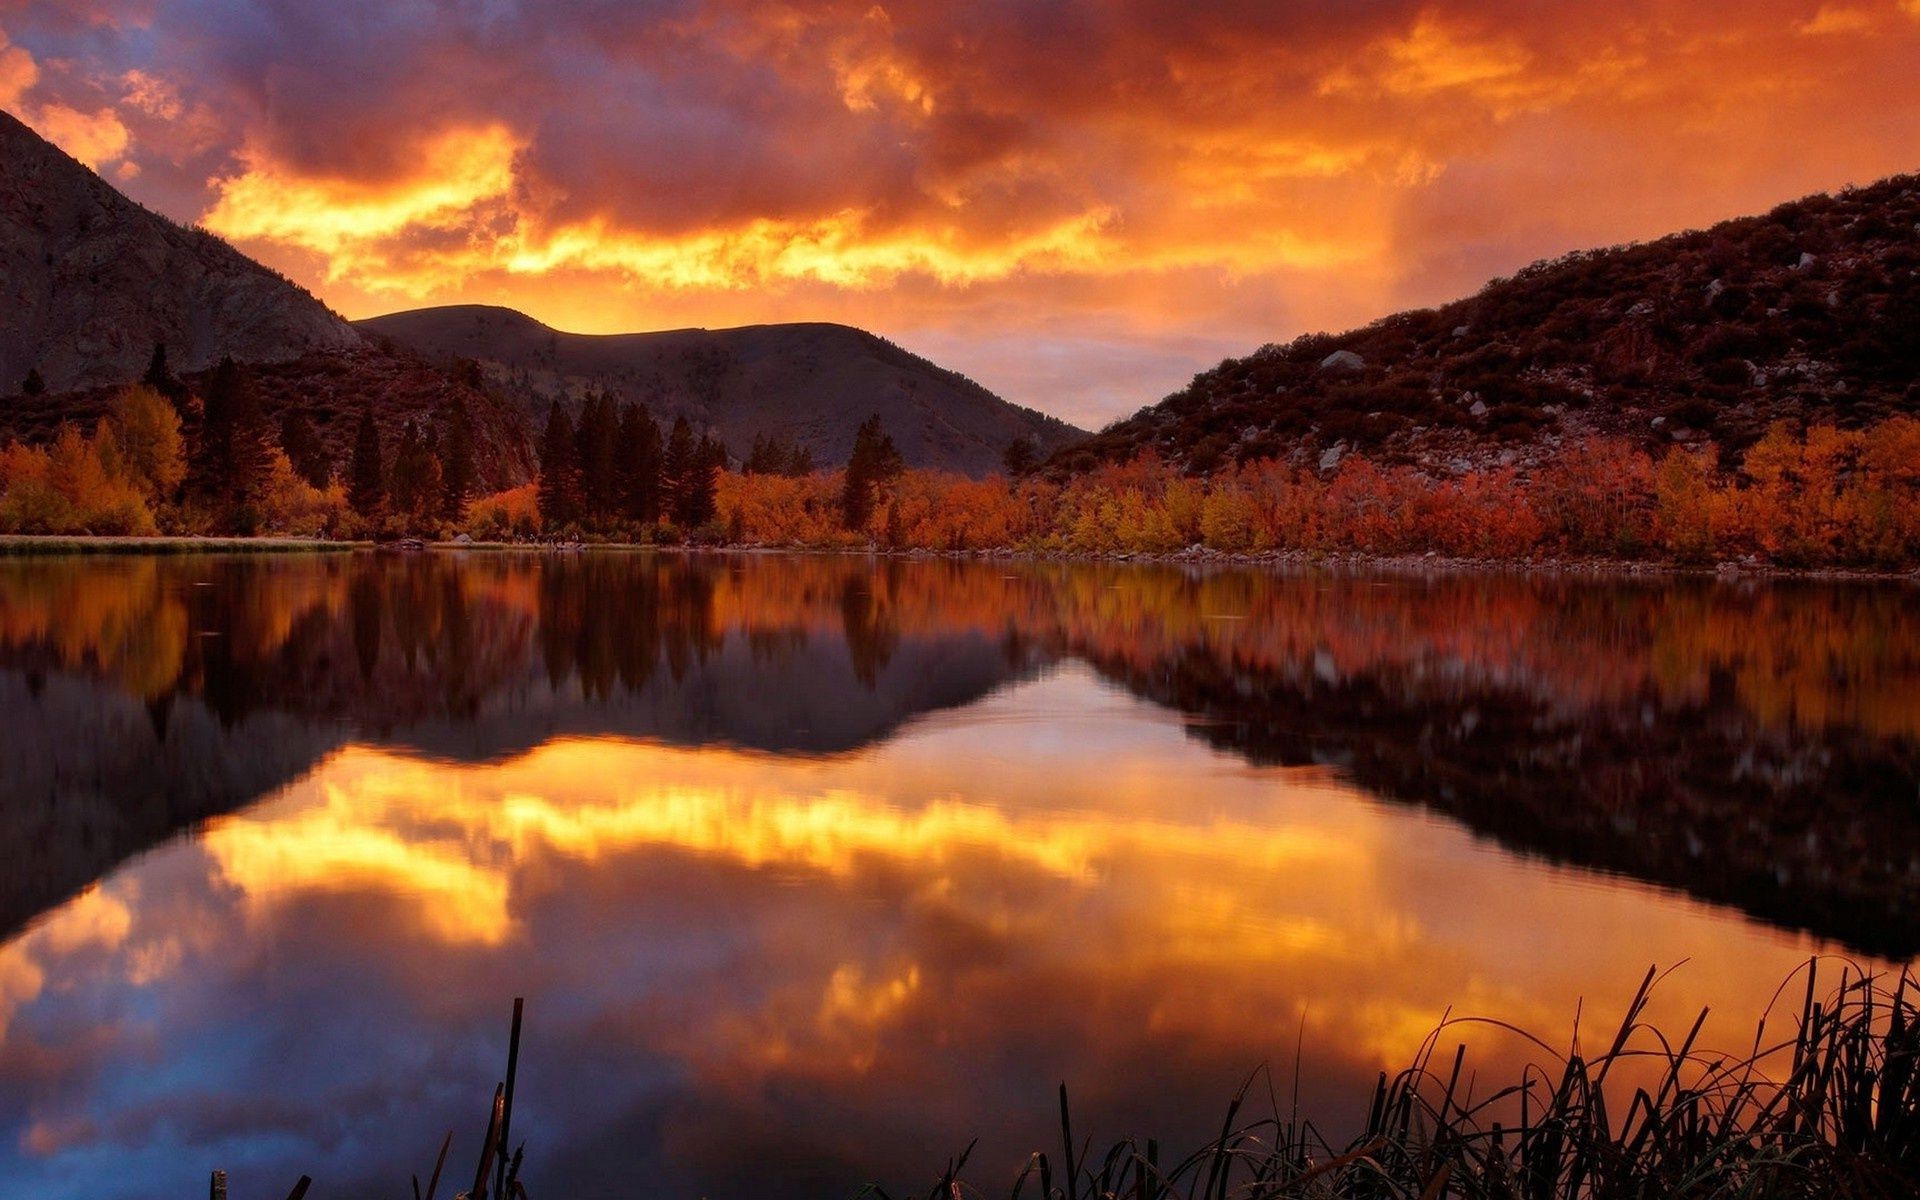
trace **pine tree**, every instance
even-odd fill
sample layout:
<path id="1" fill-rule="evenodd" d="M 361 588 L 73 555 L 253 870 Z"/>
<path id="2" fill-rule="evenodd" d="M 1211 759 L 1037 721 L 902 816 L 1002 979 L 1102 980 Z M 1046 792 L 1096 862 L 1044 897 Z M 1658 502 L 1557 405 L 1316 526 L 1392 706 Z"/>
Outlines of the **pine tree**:
<path id="1" fill-rule="evenodd" d="M 189 465 L 189 490 L 214 507 L 223 509 L 252 504 L 266 480 L 268 468 L 268 440 L 264 420 L 247 373 L 228 356 L 218 364 L 207 380 L 200 423 Z"/>
<path id="2" fill-rule="evenodd" d="M 1008 475 L 1014 478 L 1020 478 L 1031 472 L 1036 463 L 1036 450 L 1032 440 L 1025 436 L 1015 437 L 1006 449 L 1003 461 Z"/>
<path id="3" fill-rule="evenodd" d="M 473 493 L 477 477 L 472 423 L 464 402 L 456 397 L 449 403 L 444 418 L 446 431 L 442 463 L 441 516 L 449 522 L 458 523 L 465 521 L 468 503 Z"/>
<path id="4" fill-rule="evenodd" d="M 897 477 L 903 469 L 902 459 L 891 438 L 883 431 L 879 414 L 874 414 L 860 425 L 844 476 L 842 501 L 843 517 L 847 528 L 856 531 L 864 530 L 870 522 L 879 489 Z"/>
<path id="5" fill-rule="evenodd" d="M 44 381 L 37 368 L 30 368 L 21 385 L 21 394 L 31 397 L 43 395 L 46 389 Z"/>
<path id="6" fill-rule="evenodd" d="M 686 493 L 695 480 L 698 448 L 689 422 L 683 414 L 675 419 L 663 453 L 661 473 L 661 507 L 679 525 L 685 526 L 684 515 L 687 510 Z"/>
<path id="7" fill-rule="evenodd" d="M 717 475 L 725 466 L 728 457 L 724 445 L 710 437 L 703 437 L 693 450 L 689 469 L 683 476 L 679 490 L 676 523 L 688 530 L 695 530 L 709 524 L 716 516 Z"/>
<path id="8" fill-rule="evenodd" d="M 425 483 L 422 468 L 423 455 L 420 435 L 413 420 L 409 420 L 403 424 L 401 435 L 396 445 L 390 475 L 389 496 L 394 514 L 410 524 L 420 507 Z"/>
<path id="9" fill-rule="evenodd" d="M 784 475 L 795 478 L 802 478 L 812 475 L 817 469 L 810 450 L 803 446 L 796 445 L 793 449 L 789 460 L 784 469 Z"/>
<path id="10" fill-rule="evenodd" d="M 349 506 L 363 518 L 375 519 L 383 513 L 386 496 L 385 475 L 381 437 L 370 406 L 363 407 L 358 426 L 351 460 L 348 497 Z"/>
<path id="11" fill-rule="evenodd" d="M 142 382 L 170 401 L 183 418 L 187 416 L 191 391 L 169 370 L 165 342 L 156 342 Z"/>
<path id="12" fill-rule="evenodd" d="M 621 407 L 616 470 L 621 511 L 626 520 L 644 526 L 657 522 L 660 516 L 661 442 L 658 429 L 644 405 L 629 404 Z"/>
<path id="13" fill-rule="evenodd" d="M 332 468 L 330 458 L 304 412 L 298 406 L 290 406 L 282 412 L 280 427 L 280 444 L 295 472 L 310 485 L 316 488 L 324 488 L 330 479 Z"/>
<path id="14" fill-rule="evenodd" d="M 551 403 L 541 445 L 540 472 L 536 496 L 542 522 L 550 533 L 579 520 L 579 493 L 575 438 L 572 424 L 557 400 Z"/>
<path id="15" fill-rule="evenodd" d="M 576 457 L 580 478 L 581 504 L 585 520 L 596 527 L 603 526 L 615 518 L 619 507 L 616 466 L 618 454 L 619 424 L 612 400 L 603 394 L 588 399 L 583 407 L 579 426 L 575 434 Z"/>

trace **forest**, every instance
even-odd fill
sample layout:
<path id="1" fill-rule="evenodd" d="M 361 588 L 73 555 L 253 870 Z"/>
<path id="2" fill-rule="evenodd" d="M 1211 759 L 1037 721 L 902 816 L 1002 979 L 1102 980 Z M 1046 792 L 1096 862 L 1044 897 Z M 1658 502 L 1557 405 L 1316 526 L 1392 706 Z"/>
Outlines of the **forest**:
<path id="1" fill-rule="evenodd" d="M 575 418 L 554 403 L 538 443 L 543 467 L 534 483 L 477 496 L 472 427 L 457 400 L 407 422 L 391 445 L 364 409 L 346 463 L 333 463 L 296 406 L 268 420 L 242 365 L 222 362 L 196 397 L 171 376 L 159 348 L 145 379 L 118 392 L 92 430 L 67 423 L 46 446 L 14 441 L 0 448 L 0 533 L 34 535 L 272 534 L 325 539 L 467 538 L 488 542 L 560 541 L 1088 555 L 1165 554 L 1198 548 L 1225 554 L 1435 555 L 1479 560 L 1594 559 L 1904 571 L 1920 564 L 1920 420 L 1896 415 L 1859 429 L 1778 421 L 1739 455 L 1700 441 L 1673 445 L 1656 455 L 1638 440 L 1594 434 L 1566 442 L 1543 466 L 1489 466 L 1449 475 L 1351 453 L 1324 471 L 1266 458 L 1198 473 L 1162 462 L 1150 452 L 1069 475 L 1037 469 L 1027 445 L 1009 447 L 1007 472 L 982 479 L 906 467 L 877 416 L 862 424 L 846 466 L 819 470 L 805 452 L 774 436 L 738 456 L 680 416 L 664 433 L 643 406 L 590 397 Z"/>

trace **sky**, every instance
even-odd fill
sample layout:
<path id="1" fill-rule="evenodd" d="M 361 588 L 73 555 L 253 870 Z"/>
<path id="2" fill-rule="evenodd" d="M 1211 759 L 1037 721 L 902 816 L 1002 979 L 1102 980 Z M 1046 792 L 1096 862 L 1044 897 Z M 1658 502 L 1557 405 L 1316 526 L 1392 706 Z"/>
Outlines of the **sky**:
<path id="1" fill-rule="evenodd" d="M 1920 0 L 1619 0 L 1606 4 L 1473 0 L 892 0 L 260 0 L 0 0 L 0 104 L 156 211 L 210 228 L 354 318 L 437 303 L 505 303 L 565 330 L 600 332 L 828 319 L 873 329 L 1022 403 L 1092 428 L 1153 402 L 1227 355 L 1459 296 L 1541 257 L 1698 226 L 1804 195 L 1920 168 Z"/>

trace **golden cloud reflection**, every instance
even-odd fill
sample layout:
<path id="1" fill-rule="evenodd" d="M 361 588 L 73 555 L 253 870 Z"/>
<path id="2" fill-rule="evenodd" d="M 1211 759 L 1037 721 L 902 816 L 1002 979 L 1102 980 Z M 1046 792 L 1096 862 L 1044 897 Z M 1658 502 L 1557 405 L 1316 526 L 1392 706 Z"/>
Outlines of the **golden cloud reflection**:
<path id="1" fill-rule="evenodd" d="M 1101 745 L 1051 776 L 1009 769 L 1003 788 L 960 767 L 973 750 L 966 728 L 921 730 L 873 757 L 816 761 L 618 741 L 564 740 L 498 766 L 447 765 L 370 749 L 352 748 L 276 802 L 209 827 L 202 840 L 222 883 L 241 897 L 250 925 L 268 932 L 293 908 L 327 898 L 380 896 L 382 920 L 460 952 L 522 953 L 553 929 L 546 914 L 586 880 L 640 880 L 594 903 L 644 904 L 656 876 L 694 874 L 699 894 L 755 891 L 766 880 L 821 920 L 805 932 L 789 929 L 777 906 L 746 917 L 766 923 L 780 962 L 738 963 L 740 971 L 780 971 L 753 1006 L 709 1010 L 671 1036 L 677 1052 L 726 1078 L 778 1071 L 842 1080 L 874 1071 L 888 1053 L 920 1054 L 915 1037 L 975 1039 L 1014 991 L 1038 980 L 1081 1001 L 1121 1010 L 1141 1028 L 1122 1034 L 1263 1057 L 1301 1019 L 1348 1063 L 1371 1071 L 1401 1066 L 1445 1011 L 1484 1013 L 1550 1032 L 1564 1029 L 1583 994 L 1627 990 L 1651 962 L 1695 961 L 1661 997 L 1677 1013 L 1711 998 L 1746 1019 L 1813 944 L 1659 896 L 1506 861 L 1446 825 L 1382 808 L 1310 771 L 1227 772 L 1208 778 L 1212 803 L 1154 789 L 1171 777 L 1167 743 L 1145 738 L 1132 758 Z M 964 928 L 981 961 L 955 960 L 929 933 Z M 861 935 L 875 903 L 905 923 L 875 944 Z M 1544 953 L 1540 938 L 1577 927 L 1581 942 Z M 647 919 L 642 911 L 595 911 L 615 927 Z M 1181 767 L 1201 752 L 1173 743 Z M 928 785 L 943 764 L 946 788 Z"/>

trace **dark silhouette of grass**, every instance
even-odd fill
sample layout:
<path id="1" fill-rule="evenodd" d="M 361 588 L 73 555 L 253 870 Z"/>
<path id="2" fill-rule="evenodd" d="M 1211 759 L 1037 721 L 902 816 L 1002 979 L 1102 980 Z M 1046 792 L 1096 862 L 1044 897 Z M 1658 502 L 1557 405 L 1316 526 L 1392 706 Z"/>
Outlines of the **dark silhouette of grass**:
<path id="1" fill-rule="evenodd" d="M 1817 961 L 1809 963 L 1790 1033 L 1775 1011 L 1794 980 L 1783 985 L 1747 1052 L 1734 1058 L 1705 1053 L 1697 1046 L 1706 1012 L 1676 1041 L 1642 1020 L 1657 974 L 1650 970 L 1604 1053 L 1560 1055 L 1544 1041 L 1511 1026 L 1475 1018 L 1444 1020 L 1407 1069 L 1377 1083 L 1364 1130 L 1348 1144 L 1331 1146 L 1298 1111 L 1246 1117 L 1253 1079 L 1231 1100 L 1218 1138 L 1179 1159 L 1168 1158 L 1154 1139 L 1126 1138 L 1100 1153 L 1074 1137 L 1066 1087 L 1060 1090 L 1061 1151 L 1035 1153 L 1012 1184 L 1011 1197 L 1039 1200 L 1441 1200 L 1610 1200 L 1614 1198 L 1886 1198 L 1920 1196 L 1920 1031 L 1913 978 L 1904 970 L 1893 980 L 1844 969 L 1837 989 L 1820 996 Z M 1530 1066 L 1519 1081 L 1476 1098 L 1462 1046 L 1447 1060 L 1438 1051 L 1449 1029 L 1468 1024 L 1501 1027 L 1537 1048 L 1551 1066 Z M 930 1200 L 1005 1194 L 976 1187 L 961 1155 L 925 1195 Z M 875 1186 L 865 1196 L 892 1200 Z"/>

